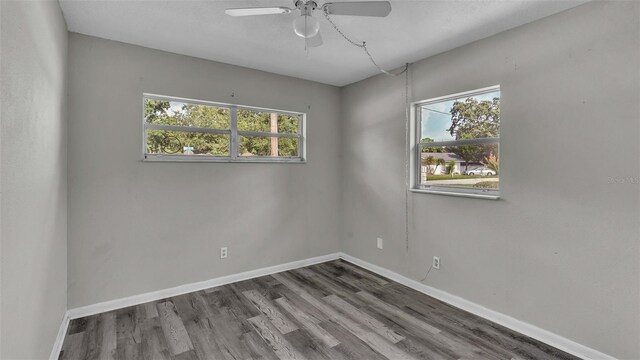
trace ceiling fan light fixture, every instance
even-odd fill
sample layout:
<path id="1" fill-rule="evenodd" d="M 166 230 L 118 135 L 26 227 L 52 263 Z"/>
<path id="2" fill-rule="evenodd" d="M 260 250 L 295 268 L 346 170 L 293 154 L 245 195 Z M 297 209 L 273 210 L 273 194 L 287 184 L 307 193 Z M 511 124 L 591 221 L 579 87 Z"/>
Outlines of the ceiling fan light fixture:
<path id="1" fill-rule="evenodd" d="M 303 15 L 296 18 L 293 23 L 294 32 L 299 36 L 303 38 L 311 38 L 316 36 L 319 32 L 320 24 L 318 20 L 311 16 L 307 15 Z"/>

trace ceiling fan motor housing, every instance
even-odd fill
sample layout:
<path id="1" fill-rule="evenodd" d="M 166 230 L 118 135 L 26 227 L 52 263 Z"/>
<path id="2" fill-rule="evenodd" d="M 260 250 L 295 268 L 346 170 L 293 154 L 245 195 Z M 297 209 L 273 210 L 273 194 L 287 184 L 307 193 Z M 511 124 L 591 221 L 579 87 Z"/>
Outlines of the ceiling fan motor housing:
<path id="1" fill-rule="evenodd" d="M 301 0 L 297 0 L 295 4 L 295 7 L 301 11 L 301 15 L 304 16 L 311 16 L 312 11 L 316 9 L 318 6 L 316 2 L 312 0 L 307 1 L 305 2 Z"/>

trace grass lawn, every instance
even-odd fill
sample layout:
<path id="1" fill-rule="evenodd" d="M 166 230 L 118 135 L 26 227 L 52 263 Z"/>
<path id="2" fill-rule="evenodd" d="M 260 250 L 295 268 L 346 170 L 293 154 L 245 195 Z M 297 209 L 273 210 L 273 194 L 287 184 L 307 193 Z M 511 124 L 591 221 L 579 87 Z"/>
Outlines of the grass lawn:
<path id="1" fill-rule="evenodd" d="M 427 181 L 432 180 L 450 180 L 465 179 L 484 178 L 488 179 L 497 178 L 497 176 L 487 176 L 473 175 L 475 176 L 467 175 L 431 175 L 427 174 Z"/>

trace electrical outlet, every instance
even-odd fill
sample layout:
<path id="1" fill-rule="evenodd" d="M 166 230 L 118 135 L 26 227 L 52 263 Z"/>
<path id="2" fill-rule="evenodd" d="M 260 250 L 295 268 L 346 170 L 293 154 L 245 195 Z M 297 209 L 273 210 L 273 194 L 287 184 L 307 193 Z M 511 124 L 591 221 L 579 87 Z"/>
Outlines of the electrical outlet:
<path id="1" fill-rule="evenodd" d="M 223 258 L 227 258 L 228 254 L 228 250 L 227 247 L 222 247 L 220 250 L 220 258 L 225 259 Z"/>
<path id="2" fill-rule="evenodd" d="M 436 256 L 434 256 L 433 259 L 433 265 L 432 263 L 433 268 L 439 270 L 440 268 L 440 258 Z"/>
<path id="3" fill-rule="evenodd" d="M 383 239 L 378 237 L 377 240 L 377 248 L 379 249 L 383 249 Z"/>

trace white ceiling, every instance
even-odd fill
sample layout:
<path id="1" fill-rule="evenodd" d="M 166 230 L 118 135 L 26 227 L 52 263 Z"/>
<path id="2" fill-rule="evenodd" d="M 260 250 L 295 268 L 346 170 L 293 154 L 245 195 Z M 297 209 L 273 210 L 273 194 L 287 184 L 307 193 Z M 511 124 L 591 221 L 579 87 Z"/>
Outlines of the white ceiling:
<path id="1" fill-rule="evenodd" d="M 343 40 L 318 11 L 313 14 L 320 20 L 324 44 L 305 53 L 304 40 L 293 34 L 292 23 L 298 14 L 245 17 L 232 17 L 225 15 L 224 10 L 230 7 L 259 6 L 282 6 L 293 7 L 293 0 L 175 1 L 121 0 L 59 0 L 70 31 L 162 50 L 340 86 L 346 85 L 379 73 L 362 51 Z M 359 41 L 366 41 L 371 53 L 379 64 L 387 69 L 397 68 L 407 62 L 413 62 L 567 9 L 587 1 L 581 0 L 462 0 L 392 1 L 392 13 L 385 18 L 338 16 L 332 17 L 344 33 Z"/>

